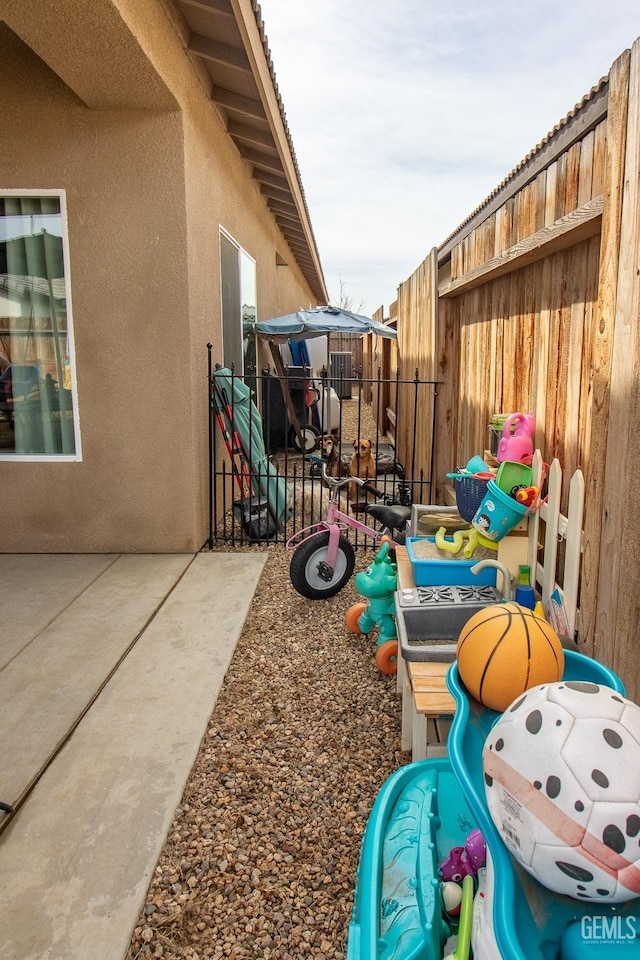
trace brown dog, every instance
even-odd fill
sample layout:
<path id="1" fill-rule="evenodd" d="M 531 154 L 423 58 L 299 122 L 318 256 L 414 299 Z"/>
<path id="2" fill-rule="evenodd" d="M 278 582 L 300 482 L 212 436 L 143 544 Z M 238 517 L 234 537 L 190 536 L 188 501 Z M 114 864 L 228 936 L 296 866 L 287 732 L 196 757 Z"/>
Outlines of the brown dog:
<path id="1" fill-rule="evenodd" d="M 373 441 L 370 439 L 359 439 L 353 441 L 354 453 L 351 459 L 349 467 L 349 475 L 367 479 L 375 483 L 376 471 L 376 463 L 373 451 Z M 369 494 L 365 496 L 360 496 L 360 489 L 358 484 L 350 484 L 349 490 L 351 503 L 356 502 L 360 499 L 373 500 L 373 496 Z"/>
<path id="2" fill-rule="evenodd" d="M 339 449 L 339 444 L 335 437 L 330 435 L 323 435 L 320 442 L 321 458 L 326 462 L 328 475 L 332 477 L 337 477 L 341 475 Z"/>

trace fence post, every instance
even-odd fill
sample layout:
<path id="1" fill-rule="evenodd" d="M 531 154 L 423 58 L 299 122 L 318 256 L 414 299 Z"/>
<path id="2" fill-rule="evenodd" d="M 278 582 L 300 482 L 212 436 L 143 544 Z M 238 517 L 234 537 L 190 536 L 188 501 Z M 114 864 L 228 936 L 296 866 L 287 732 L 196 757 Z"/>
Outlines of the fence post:
<path id="1" fill-rule="evenodd" d="M 208 411 L 208 439 L 209 461 L 209 533 L 208 544 L 209 550 L 213 550 L 214 512 L 214 501 L 217 495 L 215 469 L 214 464 L 215 446 L 211 399 L 212 375 L 212 343 L 207 343 L 208 363 L 208 375 L 207 379 L 208 395 L 207 409 Z"/>

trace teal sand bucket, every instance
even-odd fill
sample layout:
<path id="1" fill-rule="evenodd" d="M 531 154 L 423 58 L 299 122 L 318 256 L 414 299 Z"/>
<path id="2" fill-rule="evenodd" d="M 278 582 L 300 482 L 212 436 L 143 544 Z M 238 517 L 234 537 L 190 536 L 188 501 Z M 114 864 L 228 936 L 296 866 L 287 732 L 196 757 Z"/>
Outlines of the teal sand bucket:
<path id="1" fill-rule="evenodd" d="M 472 524 L 484 537 L 497 542 L 510 532 L 528 512 L 527 506 L 520 503 L 503 491 L 494 480 L 490 480 L 487 485 L 487 491 L 474 516 Z"/>

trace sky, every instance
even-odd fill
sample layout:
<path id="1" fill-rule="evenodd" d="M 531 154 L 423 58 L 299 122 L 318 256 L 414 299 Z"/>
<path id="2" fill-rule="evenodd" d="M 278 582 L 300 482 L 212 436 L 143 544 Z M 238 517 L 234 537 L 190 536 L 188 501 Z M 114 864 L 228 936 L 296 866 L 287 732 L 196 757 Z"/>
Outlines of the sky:
<path id="1" fill-rule="evenodd" d="M 396 300 L 398 285 L 408 278 L 434 246 L 438 247 L 609 70 L 614 60 L 640 36 L 640 0 L 449 0 L 260 0 L 262 16 L 331 303 L 350 301 L 352 309 L 368 315 Z"/>

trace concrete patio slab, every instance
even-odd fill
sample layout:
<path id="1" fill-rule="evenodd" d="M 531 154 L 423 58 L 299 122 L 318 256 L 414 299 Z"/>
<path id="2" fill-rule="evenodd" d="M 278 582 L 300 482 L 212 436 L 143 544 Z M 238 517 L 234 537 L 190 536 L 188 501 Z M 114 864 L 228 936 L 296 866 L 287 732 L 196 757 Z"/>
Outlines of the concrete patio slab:
<path id="1" fill-rule="evenodd" d="M 0 838 L 0 957 L 4 960 L 123 960 L 155 866 L 245 620 L 266 559 L 266 554 L 196 554 L 56 757 Z"/>
<path id="2" fill-rule="evenodd" d="M 0 670 L 50 623 L 99 576 L 117 559 L 118 555 L 25 555 L 0 555 L 1 608 L 3 629 L 0 641 Z"/>
<path id="3" fill-rule="evenodd" d="M 126 652 L 166 598 L 193 559 L 192 553 L 178 556 L 152 555 L 129 555 L 116 558 L 96 576 L 94 563 L 88 564 L 87 579 L 93 574 L 94 578 L 75 599 L 57 614 L 0 672 L 0 777 L 0 796 L 6 802 L 16 804 L 81 717 Z M 46 579 L 51 586 L 58 579 L 52 576 L 55 567 L 34 569 L 33 564 L 29 572 L 40 585 Z M 15 585 L 12 604 L 19 597 L 30 594 L 29 579 Z M 50 590 L 39 588 L 42 598 L 50 596 Z M 51 613 L 61 604 L 52 600 Z M 0 648 L 6 643 L 3 635 Z"/>

